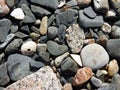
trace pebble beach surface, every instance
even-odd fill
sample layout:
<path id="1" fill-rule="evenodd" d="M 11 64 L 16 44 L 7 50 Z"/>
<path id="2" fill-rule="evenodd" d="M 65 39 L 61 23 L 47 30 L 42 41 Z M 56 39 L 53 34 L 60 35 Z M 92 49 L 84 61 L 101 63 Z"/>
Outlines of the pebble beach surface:
<path id="1" fill-rule="evenodd" d="M 0 90 L 120 90 L 120 70 L 119 72 L 120 64 L 120 0 L 0 0 Z"/>

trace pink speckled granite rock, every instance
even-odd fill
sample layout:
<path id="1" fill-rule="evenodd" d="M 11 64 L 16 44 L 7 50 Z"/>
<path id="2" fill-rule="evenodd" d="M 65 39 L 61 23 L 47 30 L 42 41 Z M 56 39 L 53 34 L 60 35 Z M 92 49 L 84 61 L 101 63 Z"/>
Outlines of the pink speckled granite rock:
<path id="1" fill-rule="evenodd" d="M 36 72 L 32 74 L 27 76 L 20 80 L 7 87 L 5 90 L 61 90 L 62 88 L 62 86 L 59 80 L 56 76 L 56 75 L 53 71 L 49 66 L 47 66 L 42 68 Z"/>

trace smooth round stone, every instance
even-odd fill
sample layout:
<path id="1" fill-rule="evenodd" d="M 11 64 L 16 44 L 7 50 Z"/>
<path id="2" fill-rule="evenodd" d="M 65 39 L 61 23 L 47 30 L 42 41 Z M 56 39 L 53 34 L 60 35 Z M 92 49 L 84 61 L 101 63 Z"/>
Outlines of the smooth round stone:
<path id="1" fill-rule="evenodd" d="M 90 67 L 92 70 L 96 70 L 101 68 L 106 65 L 109 61 L 109 56 L 105 49 L 100 45 L 98 44 L 90 44 L 86 46 L 82 49 L 81 53 L 81 57 L 83 65 L 84 66 Z"/>
<path id="2" fill-rule="evenodd" d="M 10 8 L 14 7 L 15 1 L 13 0 L 5 0 L 7 4 Z"/>
<path id="3" fill-rule="evenodd" d="M 32 55 L 36 52 L 36 50 L 37 46 L 35 42 L 31 41 L 29 41 L 25 42 L 21 47 L 21 50 L 22 54 L 29 55 L 27 56 Z"/>
<path id="4" fill-rule="evenodd" d="M 115 25 L 113 25 L 112 28 L 111 33 L 111 37 L 114 38 L 120 38 L 120 27 Z"/>
<path id="5" fill-rule="evenodd" d="M 54 56 L 58 56 L 62 54 L 63 54 L 68 51 L 68 47 L 65 45 L 60 45 L 57 43 L 53 41 L 48 41 L 47 44 L 47 48 L 50 54 Z"/>
<path id="6" fill-rule="evenodd" d="M 39 34 L 32 32 L 31 34 L 30 32 L 30 37 L 31 37 L 33 41 L 37 41 L 40 36 Z"/>
<path id="7" fill-rule="evenodd" d="M 49 27 L 48 28 L 48 33 L 47 31 L 48 35 L 48 39 L 54 39 L 58 34 L 58 28 L 53 26 Z"/>
<path id="8" fill-rule="evenodd" d="M 114 85 L 115 83 L 116 89 L 116 90 L 120 90 L 120 75 L 118 74 L 117 74 L 112 77 L 112 81 L 111 81 Z"/>
<path id="9" fill-rule="evenodd" d="M 13 10 L 10 15 L 16 19 L 21 20 L 23 20 L 25 16 L 22 9 L 21 8 L 17 8 Z"/>

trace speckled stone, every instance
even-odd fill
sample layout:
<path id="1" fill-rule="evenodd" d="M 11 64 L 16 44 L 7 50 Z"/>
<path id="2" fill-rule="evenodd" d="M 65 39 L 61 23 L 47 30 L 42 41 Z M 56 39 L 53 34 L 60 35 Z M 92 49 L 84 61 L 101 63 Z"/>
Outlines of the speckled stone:
<path id="1" fill-rule="evenodd" d="M 48 66 L 47 66 L 45 67 L 44 67 L 40 69 L 36 72 L 32 74 L 27 76 L 20 80 L 16 82 L 11 85 L 10 85 L 4 90 L 62 90 L 62 86 L 59 80 L 56 76 L 54 72 L 53 74 L 53 70 Z"/>
<path id="2" fill-rule="evenodd" d="M 85 41 L 83 41 L 85 38 L 84 32 L 82 28 L 80 28 L 78 24 L 74 24 L 70 26 L 66 31 L 66 39 L 68 46 L 69 46 L 72 53 L 79 53 L 80 52 L 82 47 L 83 47 L 83 42 Z"/>
<path id="3" fill-rule="evenodd" d="M 91 2 L 91 0 L 75 0 L 77 1 L 79 6 L 81 7 L 89 5 Z"/>
<path id="4" fill-rule="evenodd" d="M 101 25 L 101 30 L 106 33 L 108 34 L 111 33 L 111 25 L 105 22 L 104 22 L 102 26 Z"/>

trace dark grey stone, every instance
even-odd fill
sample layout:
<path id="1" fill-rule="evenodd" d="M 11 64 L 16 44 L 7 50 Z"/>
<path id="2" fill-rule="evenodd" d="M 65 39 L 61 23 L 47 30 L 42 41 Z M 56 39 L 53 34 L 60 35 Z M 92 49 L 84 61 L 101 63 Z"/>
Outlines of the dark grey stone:
<path id="1" fill-rule="evenodd" d="M 40 43 L 46 43 L 47 41 L 47 35 L 43 36 L 41 36 L 39 40 Z"/>
<path id="2" fill-rule="evenodd" d="M 20 47 L 21 46 L 23 42 L 22 39 L 15 39 L 9 44 L 8 44 L 5 50 L 6 55 L 7 54 L 10 54 L 15 53 L 19 51 Z"/>
<path id="3" fill-rule="evenodd" d="M 13 0 L 5 0 L 7 4 L 10 8 L 14 7 L 15 1 Z"/>
<path id="4" fill-rule="evenodd" d="M 28 34 L 30 34 L 29 26 L 27 25 L 23 25 L 20 29 L 21 32 Z"/>
<path id="5" fill-rule="evenodd" d="M 117 74 L 113 76 L 112 79 L 112 83 L 115 84 L 116 88 L 116 90 L 120 90 L 120 75 L 118 74 Z"/>
<path id="6" fill-rule="evenodd" d="M 3 19 L 1 20 L 0 21 L 0 42 L 4 42 L 5 41 L 10 29 L 11 25 L 11 21 L 8 19 Z"/>
<path id="7" fill-rule="evenodd" d="M 66 10 L 68 11 L 58 13 L 56 16 L 57 23 L 58 25 L 63 24 L 67 26 L 69 26 L 73 24 L 77 19 L 78 12 L 76 11 L 78 10 L 71 9 Z"/>
<path id="8" fill-rule="evenodd" d="M 86 16 L 92 19 L 94 19 L 97 15 L 93 10 L 91 6 L 90 6 L 86 8 L 85 8 L 83 12 Z"/>
<path id="9" fill-rule="evenodd" d="M 75 0 L 71 0 L 66 3 L 66 4 L 72 7 L 73 6 L 77 6 L 77 1 Z"/>
<path id="10" fill-rule="evenodd" d="M 72 58 L 68 57 L 61 63 L 60 67 L 61 65 L 61 71 L 63 74 L 64 75 L 67 77 L 68 76 L 69 77 L 70 76 L 74 76 L 76 73 L 78 69 L 78 67 L 76 63 L 74 62 Z"/>
<path id="11" fill-rule="evenodd" d="M 49 17 L 48 21 L 47 25 L 48 23 L 48 27 L 52 24 L 55 19 L 56 19 L 55 14 L 53 14 Z"/>
<path id="12" fill-rule="evenodd" d="M 111 37 L 114 38 L 120 38 L 120 26 L 113 25 L 112 28 L 111 33 Z"/>
<path id="13" fill-rule="evenodd" d="M 4 64 L 0 65 L 0 86 L 3 86 L 8 84 L 10 80 L 9 75 L 8 77 L 6 64 L 5 62 Z"/>
<path id="14" fill-rule="evenodd" d="M 26 4 L 28 7 L 30 3 L 29 4 L 29 0 L 20 0 L 18 4 L 18 7 L 21 7 L 22 4 Z"/>
<path id="15" fill-rule="evenodd" d="M 116 25 L 120 27 L 120 20 L 118 20 L 118 21 L 113 24 Z"/>
<path id="16" fill-rule="evenodd" d="M 15 35 L 16 37 L 24 39 L 22 38 L 28 38 L 30 36 L 28 35 L 23 33 L 18 31 L 18 32 L 15 33 Z"/>
<path id="17" fill-rule="evenodd" d="M 11 33 L 16 33 L 18 30 L 18 25 L 12 25 L 11 28 Z"/>
<path id="18" fill-rule="evenodd" d="M 63 54 L 68 51 L 68 47 L 65 45 L 60 45 L 57 43 L 53 41 L 48 41 L 47 44 L 47 48 L 50 54 L 54 56 L 58 56 L 62 54 Z"/>
<path id="19" fill-rule="evenodd" d="M 35 20 L 32 18 L 28 16 L 25 16 L 22 22 L 22 23 L 27 24 L 35 23 Z"/>
<path id="20" fill-rule="evenodd" d="M 103 17 L 104 16 L 96 16 L 96 18 L 92 19 L 91 19 L 85 15 L 84 16 L 83 10 L 80 10 L 79 13 L 79 22 L 80 26 L 84 28 L 88 28 L 93 27 L 93 28 L 102 26 L 104 22 Z"/>
<path id="21" fill-rule="evenodd" d="M 57 8 L 59 3 L 58 0 L 29 0 L 34 4 L 35 4 L 49 8 L 54 9 L 56 9 Z"/>
<path id="22" fill-rule="evenodd" d="M 30 29 L 34 32 L 38 34 L 40 33 L 39 29 L 36 27 L 34 26 L 33 25 Z"/>
<path id="23" fill-rule="evenodd" d="M 37 16 L 42 17 L 45 15 L 50 15 L 51 13 L 51 12 L 39 6 L 31 5 L 31 9 L 33 13 Z"/>
<path id="24" fill-rule="evenodd" d="M 55 39 L 55 38 L 58 34 L 58 28 L 53 26 L 49 27 L 48 28 L 48 34 L 47 32 L 48 36 L 48 39 Z"/>

